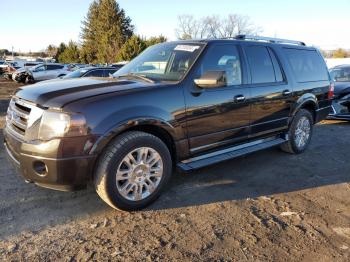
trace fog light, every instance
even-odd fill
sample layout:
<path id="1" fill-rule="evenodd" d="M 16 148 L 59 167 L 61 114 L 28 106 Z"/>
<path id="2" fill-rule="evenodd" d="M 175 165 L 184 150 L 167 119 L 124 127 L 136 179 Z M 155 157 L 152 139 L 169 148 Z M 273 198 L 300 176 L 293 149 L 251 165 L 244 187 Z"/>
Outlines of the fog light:
<path id="1" fill-rule="evenodd" d="M 33 163 L 33 167 L 36 173 L 40 176 L 46 176 L 48 171 L 46 164 L 41 161 L 36 161 Z"/>

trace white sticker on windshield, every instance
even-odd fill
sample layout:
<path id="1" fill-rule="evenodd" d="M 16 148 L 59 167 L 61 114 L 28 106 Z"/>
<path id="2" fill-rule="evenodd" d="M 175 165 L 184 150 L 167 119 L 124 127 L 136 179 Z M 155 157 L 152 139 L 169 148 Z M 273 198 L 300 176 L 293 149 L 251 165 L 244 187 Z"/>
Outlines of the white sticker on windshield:
<path id="1" fill-rule="evenodd" d="M 174 50 L 179 51 L 193 52 L 198 49 L 200 48 L 200 46 L 188 45 L 177 45 Z"/>

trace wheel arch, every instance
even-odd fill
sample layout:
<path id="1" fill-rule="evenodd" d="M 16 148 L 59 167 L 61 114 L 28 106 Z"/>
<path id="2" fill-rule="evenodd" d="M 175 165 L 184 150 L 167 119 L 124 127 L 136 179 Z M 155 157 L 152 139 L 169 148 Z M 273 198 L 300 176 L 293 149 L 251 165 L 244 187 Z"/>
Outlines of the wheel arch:
<path id="1" fill-rule="evenodd" d="M 177 150 L 175 142 L 175 131 L 174 127 L 165 121 L 160 119 L 148 118 L 138 118 L 140 119 L 129 120 L 123 123 L 118 125 L 111 129 L 104 135 L 98 139 L 92 148 L 90 154 L 98 155 L 108 146 L 110 142 L 118 136 L 126 132 L 133 131 L 139 131 L 151 134 L 157 137 L 163 141 L 168 148 L 172 157 L 173 161 L 175 161 L 177 156 Z"/>
<path id="2" fill-rule="evenodd" d="M 312 113 L 314 122 L 316 121 L 316 113 L 318 109 L 318 102 L 317 97 L 313 94 L 306 94 L 302 96 L 297 100 L 296 105 L 293 110 L 291 119 L 293 119 L 297 113 L 300 109 L 305 109 L 311 112 Z"/>

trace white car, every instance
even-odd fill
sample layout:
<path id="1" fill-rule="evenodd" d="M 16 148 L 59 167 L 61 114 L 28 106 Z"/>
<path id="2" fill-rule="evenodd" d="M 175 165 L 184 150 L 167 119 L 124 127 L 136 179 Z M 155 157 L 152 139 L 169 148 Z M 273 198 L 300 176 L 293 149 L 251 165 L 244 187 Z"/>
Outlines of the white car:
<path id="1" fill-rule="evenodd" d="M 33 81 L 40 81 L 52 79 L 59 77 L 65 76 L 67 74 L 78 68 L 76 68 L 69 65 L 57 64 L 51 63 L 53 64 L 43 64 L 33 67 L 29 69 L 33 78 Z"/>

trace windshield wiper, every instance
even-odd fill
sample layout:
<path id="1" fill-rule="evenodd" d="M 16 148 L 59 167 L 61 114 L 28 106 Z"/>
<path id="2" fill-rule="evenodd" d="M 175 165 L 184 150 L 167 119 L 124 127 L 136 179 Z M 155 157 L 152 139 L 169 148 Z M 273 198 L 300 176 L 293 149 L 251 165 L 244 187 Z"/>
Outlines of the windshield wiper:
<path id="1" fill-rule="evenodd" d="M 116 76 L 116 78 L 135 78 L 140 79 L 147 82 L 151 83 L 155 83 L 155 81 L 149 78 L 144 75 L 137 74 L 133 73 L 127 73 L 129 74 L 119 75 L 121 76 Z"/>

